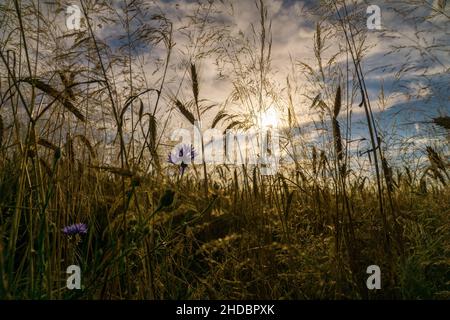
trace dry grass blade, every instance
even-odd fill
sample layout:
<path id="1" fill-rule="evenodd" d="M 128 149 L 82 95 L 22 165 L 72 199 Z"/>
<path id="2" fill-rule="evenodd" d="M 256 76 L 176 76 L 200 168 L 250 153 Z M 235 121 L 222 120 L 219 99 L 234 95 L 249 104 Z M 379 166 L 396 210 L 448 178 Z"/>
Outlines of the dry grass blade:
<path id="1" fill-rule="evenodd" d="M 44 159 L 40 158 L 39 157 L 39 161 L 42 167 L 46 173 L 49 177 L 52 176 L 52 171 L 50 167 Z"/>
<path id="2" fill-rule="evenodd" d="M 175 102 L 175 105 L 182 115 L 192 124 L 194 124 L 195 120 L 195 118 L 193 114 L 185 107 L 181 101 L 177 99 Z"/>
<path id="3" fill-rule="evenodd" d="M 149 115 L 149 138 L 148 136 L 149 141 L 148 143 L 150 152 L 152 156 L 152 158 L 156 166 L 158 167 L 160 166 L 159 161 L 159 157 L 157 151 L 157 145 L 156 141 L 157 135 L 157 124 L 156 117 L 152 115 Z"/>
<path id="4" fill-rule="evenodd" d="M 237 121 L 233 121 L 226 127 L 225 131 L 228 130 L 229 130 L 237 126 L 239 126 L 243 123 L 241 121 L 235 120 Z"/>
<path id="5" fill-rule="evenodd" d="M 80 140 L 81 140 L 88 150 L 92 158 L 96 158 L 96 153 L 89 140 L 83 135 L 78 135 L 74 137 L 74 139 L 77 138 Z"/>
<path id="6" fill-rule="evenodd" d="M 404 166 L 407 178 L 407 182 L 409 186 L 411 186 L 413 182 L 413 180 L 414 180 L 410 170 L 407 166 Z"/>
<path id="7" fill-rule="evenodd" d="M 315 96 L 311 104 L 310 108 L 313 109 L 318 103 L 320 98 L 320 94 L 319 94 Z"/>
<path id="8" fill-rule="evenodd" d="M 288 123 L 289 127 L 291 127 L 298 124 L 298 121 L 295 112 L 294 104 L 293 100 L 291 83 L 290 82 L 289 77 L 287 77 L 286 80 L 287 85 L 288 105 Z"/>
<path id="9" fill-rule="evenodd" d="M 37 144 L 52 150 L 55 151 L 58 149 L 59 149 L 59 147 L 55 145 L 51 142 L 48 140 L 44 138 L 39 138 L 37 142 Z"/>
<path id="10" fill-rule="evenodd" d="M 315 147 L 313 145 L 312 150 L 312 162 L 313 172 L 315 176 L 317 172 L 317 151 Z"/>
<path id="11" fill-rule="evenodd" d="M 253 170 L 253 175 L 252 179 L 253 185 L 253 189 L 255 197 L 258 197 L 259 190 L 258 189 L 258 181 L 257 170 L 257 166 L 255 166 Z"/>
<path id="12" fill-rule="evenodd" d="M 22 80 L 22 81 L 28 83 L 44 92 L 49 95 L 55 98 L 59 97 L 60 95 L 59 91 L 54 88 L 48 84 L 44 83 L 42 80 L 35 78 L 28 77 L 23 79 Z"/>
<path id="13" fill-rule="evenodd" d="M 0 148 L 2 147 L 3 135 L 4 128 L 3 119 L 1 115 L 0 116 Z"/>
<path id="14" fill-rule="evenodd" d="M 224 118 L 228 116 L 228 114 L 223 111 L 219 111 L 216 115 L 214 119 L 213 120 L 211 127 L 214 128 L 215 128 L 216 125 Z"/>
<path id="15" fill-rule="evenodd" d="M 120 121 L 123 121 L 123 118 L 125 114 L 128 109 L 136 99 L 140 100 L 139 118 L 141 121 L 143 114 L 144 106 L 142 101 L 139 97 L 149 92 L 156 92 L 159 96 L 160 92 L 158 89 L 149 88 L 135 95 L 128 97 L 120 113 Z"/>
<path id="16" fill-rule="evenodd" d="M 66 155 L 71 162 L 73 163 L 75 158 L 75 153 L 73 143 L 73 139 L 68 136 L 67 135 L 66 141 L 66 145 L 65 143 L 64 148 Z"/>
<path id="17" fill-rule="evenodd" d="M 64 92 L 60 92 L 54 88 L 49 85 L 45 83 L 41 80 L 36 78 L 32 78 L 28 77 L 29 78 L 22 79 L 21 81 L 28 83 L 54 98 L 54 99 L 58 101 L 75 116 L 81 121 L 85 122 L 85 116 L 64 96 Z"/>
<path id="18" fill-rule="evenodd" d="M 394 188 L 394 183 L 392 169 L 389 165 L 385 157 L 382 157 L 382 166 L 383 172 L 385 176 L 386 182 L 388 189 L 392 192 Z"/>
<path id="19" fill-rule="evenodd" d="M 307 64 L 303 62 L 299 61 L 298 63 L 297 61 L 298 66 L 299 66 L 304 69 L 308 70 L 309 74 L 312 75 L 314 74 L 314 69 L 310 66 Z"/>
<path id="20" fill-rule="evenodd" d="M 75 76 L 75 72 L 69 71 L 58 71 L 58 74 L 63 84 L 68 95 L 71 99 L 75 99 L 75 96 L 73 91 L 71 87 L 74 83 Z"/>
<path id="21" fill-rule="evenodd" d="M 326 156 L 325 151 L 321 150 L 320 155 L 320 157 L 318 171 L 319 173 L 322 169 L 322 173 L 325 173 L 326 169 L 327 161 L 328 161 Z"/>

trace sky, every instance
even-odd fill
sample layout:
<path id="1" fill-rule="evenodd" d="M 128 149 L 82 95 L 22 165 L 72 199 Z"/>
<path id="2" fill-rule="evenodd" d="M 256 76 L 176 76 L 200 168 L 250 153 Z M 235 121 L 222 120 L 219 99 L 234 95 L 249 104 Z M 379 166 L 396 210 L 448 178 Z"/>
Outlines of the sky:
<path id="1" fill-rule="evenodd" d="M 425 0 L 397 1 L 374 0 L 369 2 L 359 0 L 356 7 L 361 13 L 355 23 L 364 29 L 369 15 L 365 12 L 369 5 L 377 5 L 381 11 L 381 30 L 364 30 L 364 44 L 365 52 L 362 67 L 374 114 L 385 142 L 412 141 L 419 149 L 435 140 L 442 140 L 442 135 L 434 135 L 431 125 L 422 122 L 430 121 L 433 116 L 450 114 L 450 3 L 440 13 L 436 11 L 438 1 Z M 252 28 L 259 32 L 259 11 L 254 0 L 218 0 L 210 7 L 208 1 L 176 0 L 142 0 L 142 12 L 134 12 L 142 25 L 155 26 L 152 16 L 162 14 L 173 23 L 173 48 L 164 91 L 184 102 L 192 100 L 191 83 L 186 63 L 190 59 L 197 65 L 200 82 L 200 98 L 205 99 L 205 104 L 217 104 L 215 108 L 206 114 L 205 127 L 219 109 L 229 102 L 235 77 L 232 63 L 223 59 L 223 52 L 229 48 L 228 38 L 248 40 L 248 53 L 239 55 L 243 62 L 252 62 L 251 58 L 257 56 L 259 48 L 258 39 L 252 39 Z M 302 131 L 310 140 L 313 145 L 324 133 L 317 124 L 317 109 L 310 108 L 312 99 L 319 93 L 331 105 L 336 83 L 346 84 L 345 73 L 339 77 L 334 76 L 327 81 L 328 91 L 323 92 L 308 80 L 300 67 L 301 63 L 310 64 L 316 73 L 318 70 L 314 55 L 314 37 L 317 22 L 326 27 L 324 16 L 314 10 L 320 1 L 282 0 L 266 0 L 271 39 L 271 67 L 268 78 L 278 98 L 264 97 L 266 105 L 273 104 L 281 118 L 287 118 L 287 99 L 286 78 L 291 82 L 294 109 Z M 148 87 L 158 87 L 162 76 L 163 62 L 166 52 L 162 43 L 154 45 L 148 41 L 134 41 L 133 70 L 137 75 L 136 80 L 146 79 Z M 116 20 L 100 20 L 99 16 L 92 16 L 95 35 L 99 40 L 108 44 L 111 53 L 119 54 L 120 47 L 126 43 L 124 21 L 123 1 L 112 1 L 110 16 Z M 172 106 L 169 95 L 165 95 L 156 116 L 161 127 L 167 120 L 168 128 L 165 138 L 169 138 L 171 130 L 191 125 Z M 364 111 L 358 105 L 361 99 L 357 92 L 351 105 L 352 115 L 352 130 L 349 140 L 368 139 L 368 135 Z M 342 36 L 331 35 L 325 39 L 323 57 L 324 64 L 341 48 L 347 46 Z M 55 24 L 63 36 L 67 34 L 64 12 L 64 7 L 54 14 Z M 119 85 L 126 76 L 126 71 L 120 66 L 112 65 L 115 79 Z M 236 113 L 242 113 L 245 107 L 236 103 L 230 103 L 226 106 Z M 336 65 L 344 70 L 347 62 L 345 56 L 337 56 Z M 346 113 L 344 108 L 339 119 L 345 137 Z M 145 106 L 151 108 L 155 101 L 155 96 L 148 94 Z M 192 24 L 193 16 L 207 18 L 205 23 Z M 193 44 L 201 34 L 205 46 Z M 210 54 L 200 55 L 208 50 L 219 50 L 222 54 Z M 75 37 L 62 37 L 68 47 Z M 62 1 L 67 5 L 80 4 L 77 0 Z M 49 68 L 53 67 L 53 61 L 49 61 Z M 243 79 L 251 80 L 250 74 Z"/>
<path id="2" fill-rule="evenodd" d="M 365 45 L 367 49 L 362 64 L 365 75 L 365 79 L 375 116 L 379 122 L 381 131 L 390 136 L 405 139 L 413 139 L 420 149 L 424 143 L 430 143 L 429 125 L 420 123 L 426 121 L 437 115 L 448 115 L 450 111 L 450 56 L 449 52 L 450 38 L 450 19 L 442 14 L 437 14 L 429 7 L 423 5 L 417 6 L 418 10 L 402 15 L 400 11 L 412 8 L 395 1 L 378 1 L 367 3 L 360 1 L 358 6 L 363 12 L 370 5 L 377 4 L 381 10 L 381 30 L 366 30 Z M 314 66 L 314 33 L 316 29 L 316 23 L 321 21 L 321 17 L 310 13 L 319 1 L 273 0 L 265 1 L 271 23 L 272 44 L 271 81 L 285 95 L 286 80 L 288 76 L 297 81 L 296 95 L 294 99 L 294 107 L 301 126 L 310 135 L 313 142 L 321 133 L 313 126 L 309 126 L 317 111 L 309 109 L 310 101 L 304 95 L 312 96 L 316 94 L 295 65 L 300 61 Z M 229 1 L 216 6 L 217 11 L 210 15 L 214 23 L 206 25 L 204 29 L 222 27 L 229 28 L 231 34 L 236 35 L 241 32 L 250 36 L 253 24 L 258 29 L 259 12 L 253 0 L 244 1 Z M 155 1 L 151 4 L 167 15 L 174 23 L 175 63 L 181 62 L 186 51 L 184 47 L 189 41 L 184 35 L 182 31 L 190 16 L 194 14 L 198 8 L 197 1 Z M 231 79 L 221 79 L 213 58 L 206 57 L 196 60 L 201 81 L 201 96 L 220 105 L 228 98 L 232 89 Z M 363 109 L 353 105 L 353 129 L 351 139 L 368 138 Z M 326 40 L 325 61 L 341 46 L 345 46 L 344 40 L 331 37 Z M 177 93 L 183 68 L 181 68 L 172 75 L 170 87 Z M 189 79 L 187 75 L 180 92 L 180 98 L 185 100 L 190 98 Z M 170 122 L 176 127 L 188 125 L 181 115 L 174 111 Z M 370 14 L 365 14 L 360 22 L 363 26 Z M 286 114 L 282 104 L 279 109 L 280 115 Z M 384 103 L 379 102 L 382 89 Z M 443 12 L 448 14 L 450 5 Z M 345 65 L 345 59 L 338 62 Z M 412 21 L 413 16 L 419 21 Z M 360 101 L 353 101 L 356 106 Z M 437 9 L 437 1 L 433 4 Z"/>

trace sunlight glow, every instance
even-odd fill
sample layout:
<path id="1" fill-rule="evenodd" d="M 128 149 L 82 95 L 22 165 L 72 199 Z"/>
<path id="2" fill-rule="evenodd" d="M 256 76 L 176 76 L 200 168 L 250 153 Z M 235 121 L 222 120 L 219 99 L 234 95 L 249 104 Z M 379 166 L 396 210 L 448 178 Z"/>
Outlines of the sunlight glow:
<path id="1" fill-rule="evenodd" d="M 278 114 L 276 110 L 272 107 L 271 107 L 261 114 L 261 126 L 264 127 L 272 127 L 274 128 L 278 126 L 279 120 Z"/>

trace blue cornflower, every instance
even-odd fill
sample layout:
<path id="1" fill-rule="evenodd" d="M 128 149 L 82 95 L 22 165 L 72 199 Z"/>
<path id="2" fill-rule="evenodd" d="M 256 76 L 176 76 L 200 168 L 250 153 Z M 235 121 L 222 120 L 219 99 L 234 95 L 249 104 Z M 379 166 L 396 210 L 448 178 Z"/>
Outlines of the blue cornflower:
<path id="1" fill-rule="evenodd" d="M 196 155 L 196 153 L 193 146 L 192 145 L 182 144 L 183 145 L 179 145 L 172 150 L 168 157 L 168 162 L 172 164 L 179 165 L 180 167 L 180 171 L 181 175 L 183 175 L 185 170 L 188 166 L 194 159 Z"/>
<path id="2" fill-rule="evenodd" d="M 62 230 L 64 234 L 69 235 L 82 234 L 86 234 L 87 232 L 87 225 L 83 223 L 76 223 L 78 224 L 74 224 L 67 226 L 65 226 Z"/>

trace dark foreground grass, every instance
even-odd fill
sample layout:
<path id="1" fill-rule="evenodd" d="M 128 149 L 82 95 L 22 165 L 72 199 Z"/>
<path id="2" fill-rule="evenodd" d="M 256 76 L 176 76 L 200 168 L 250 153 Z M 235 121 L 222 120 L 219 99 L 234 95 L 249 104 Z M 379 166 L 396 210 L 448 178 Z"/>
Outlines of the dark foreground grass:
<path id="1" fill-rule="evenodd" d="M 24 162 L 5 159 L 0 164 L 1 241 L 0 280 L 1 298 L 40 299 L 84 298 L 103 299 L 332 299 L 350 298 L 441 299 L 449 298 L 450 196 L 448 188 L 432 188 L 425 192 L 405 179 L 400 179 L 394 193 L 394 200 L 400 233 L 396 233 L 392 227 L 385 242 L 382 222 L 377 214 L 377 190 L 368 184 L 349 186 L 347 196 L 351 209 L 354 238 L 350 243 L 348 221 L 336 213 L 342 210 L 343 204 L 326 181 L 319 179 L 291 180 L 281 175 L 260 178 L 254 186 L 236 181 L 238 174 L 228 180 L 217 181 L 205 196 L 203 183 L 191 178 L 188 171 L 181 181 L 141 175 L 128 177 L 74 164 L 65 156 L 55 161 L 55 167 L 49 175 L 42 173 L 40 182 L 19 167 L 20 163 L 28 169 L 32 169 L 35 158 L 29 158 Z M 82 270 L 82 290 L 67 290 L 66 285 L 66 268 L 71 265 L 79 265 Z M 374 264 L 381 266 L 382 290 L 370 291 L 366 288 L 367 267 Z M 88 227 L 87 234 L 65 235 L 62 227 L 74 223 L 85 223 Z M 160 201 L 167 189 L 175 191 L 174 197 Z M 390 217 L 389 226 L 395 226 Z"/>

